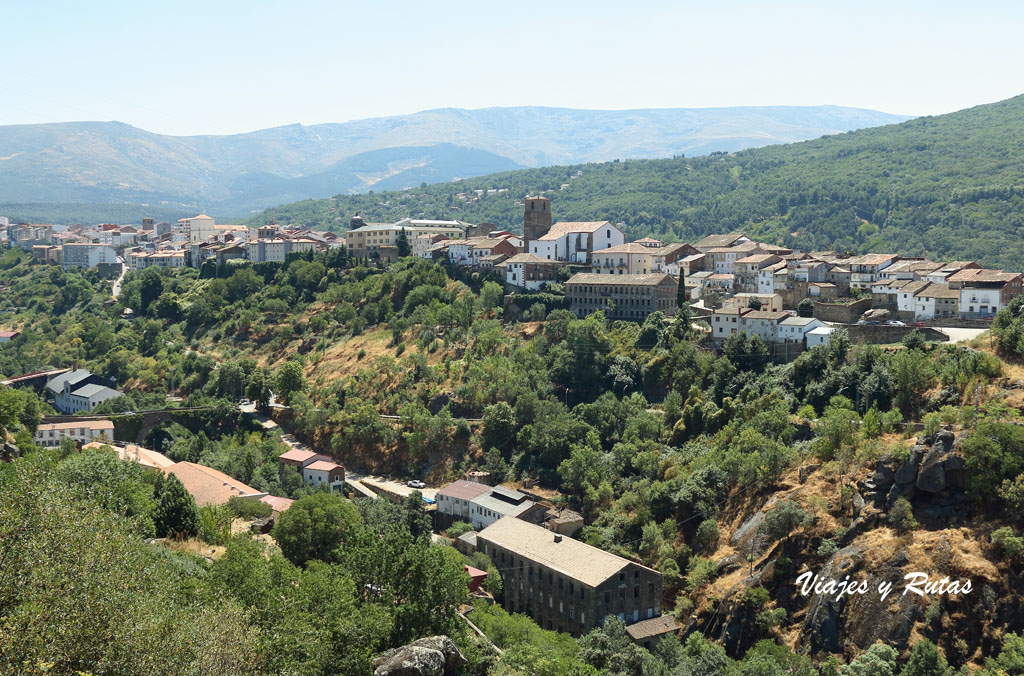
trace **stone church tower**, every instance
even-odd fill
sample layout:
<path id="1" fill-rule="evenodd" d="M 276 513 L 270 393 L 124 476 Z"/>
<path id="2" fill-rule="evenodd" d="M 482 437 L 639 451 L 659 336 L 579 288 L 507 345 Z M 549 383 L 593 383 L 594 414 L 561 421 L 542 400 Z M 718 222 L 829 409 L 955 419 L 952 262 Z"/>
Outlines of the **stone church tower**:
<path id="1" fill-rule="evenodd" d="M 531 253 L 530 242 L 538 239 L 549 231 L 552 225 L 551 202 L 549 198 L 528 196 L 525 200 L 524 223 L 524 248 L 527 253 Z"/>

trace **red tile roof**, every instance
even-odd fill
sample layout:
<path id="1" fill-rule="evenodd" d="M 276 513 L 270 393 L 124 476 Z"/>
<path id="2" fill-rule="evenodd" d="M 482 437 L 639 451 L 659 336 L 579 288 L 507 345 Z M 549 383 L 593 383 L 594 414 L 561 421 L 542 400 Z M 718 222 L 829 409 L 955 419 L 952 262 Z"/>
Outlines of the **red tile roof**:
<path id="1" fill-rule="evenodd" d="M 264 494 L 221 472 L 212 468 L 189 462 L 179 462 L 167 468 L 164 472 L 175 475 L 182 483 L 186 489 L 195 499 L 198 506 L 226 504 L 230 498 L 249 495 L 262 497 Z"/>

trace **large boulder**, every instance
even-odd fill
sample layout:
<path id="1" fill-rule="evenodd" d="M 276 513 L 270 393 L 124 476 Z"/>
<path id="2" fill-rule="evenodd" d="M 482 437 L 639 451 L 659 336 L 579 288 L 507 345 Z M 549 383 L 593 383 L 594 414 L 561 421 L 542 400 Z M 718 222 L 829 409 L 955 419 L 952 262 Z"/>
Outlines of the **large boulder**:
<path id="1" fill-rule="evenodd" d="M 942 430 L 935 435 L 933 443 L 921 463 L 917 475 L 915 484 L 918 489 L 930 493 L 937 493 L 947 489 L 947 487 L 964 488 L 968 485 L 968 478 L 965 471 L 965 459 L 955 451 L 956 436 L 950 430 Z"/>
<path id="2" fill-rule="evenodd" d="M 457 676 L 466 662 L 453 640 L 446 636 L 433 636 L 417 640 L 405 646 L 387 651 L 373 661 L 373 676 Z"/>
<path id="3" fill-rule="evenodd" d="M 875 485 L 877 491 L 887 491 L 890 486 L 894 483 L 895 477 L 895 473 L 890 466 L 893 459 L 888 456 L 878 460 L 875 464 L 875 470 L 870 481 Z"/>

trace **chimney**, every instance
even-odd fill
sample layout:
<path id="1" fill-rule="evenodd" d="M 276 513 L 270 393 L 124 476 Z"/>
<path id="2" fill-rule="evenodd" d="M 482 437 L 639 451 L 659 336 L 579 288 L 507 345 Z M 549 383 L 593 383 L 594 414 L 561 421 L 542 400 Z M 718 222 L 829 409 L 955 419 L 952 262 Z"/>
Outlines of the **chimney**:
<path id="1" fill-rule="evenodd" d="M 558 543 L 562 541 L 562 535 L 559 533 L 555 533 L 554 536 L 554 543 Z"/>

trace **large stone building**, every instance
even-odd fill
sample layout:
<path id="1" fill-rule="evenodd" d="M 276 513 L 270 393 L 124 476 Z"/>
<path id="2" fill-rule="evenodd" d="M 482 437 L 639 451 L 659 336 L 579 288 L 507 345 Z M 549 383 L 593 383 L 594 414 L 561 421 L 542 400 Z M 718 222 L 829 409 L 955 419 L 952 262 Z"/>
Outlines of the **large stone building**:
<path id="1" fill-rule="evenodd" d="M 375 252 L 379 253 L 382 247 L 396 247 L 401 233 L 404 231 L 411 250 L 414 242 L 419 236 L 426 234 L 441 234 L 452 240 L 464 239 L 468 230 L 476 227 L 460 221 L 425 220 L 408 218 L 392 223 L 367 223 L 357 216 L 351 219 L 350 224 L 351 228 L 346 235 L 346 245 L 354 256 L 367 256 Z"/>
<path id="2" fill-rule="evenodd" d="M 579 636 L 600 625 L 608 616 L 617 616 L 630 625 L 661 616 L 662 598 L 662 576 L 657 571 L 520 519 L 505 517 L 479 532 L 476 538 L 476 548 L 490 557 L 502 576 L 506 611 L 528 614 L 543 628 Z"/>
<path id="3" fill-rule="evenodd" d="M 583 317 L 596 311 L 603 310 L 609 318 L 642 321 L 651 313 L 659 311 L 668 316 L 674 316 L 678 309 L 678 281 L 670 275 L 663 273 L 612 275 L 589 273 L 578 273 L 566 282 L 565 288 L 571 311 L 579 317 Z"/>

